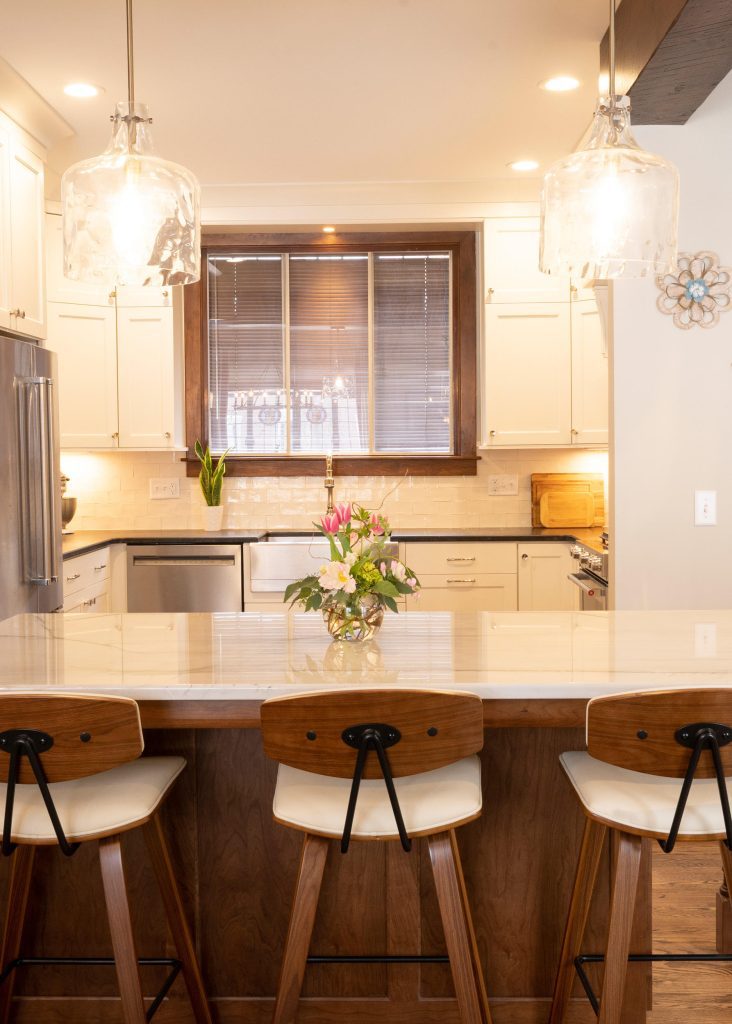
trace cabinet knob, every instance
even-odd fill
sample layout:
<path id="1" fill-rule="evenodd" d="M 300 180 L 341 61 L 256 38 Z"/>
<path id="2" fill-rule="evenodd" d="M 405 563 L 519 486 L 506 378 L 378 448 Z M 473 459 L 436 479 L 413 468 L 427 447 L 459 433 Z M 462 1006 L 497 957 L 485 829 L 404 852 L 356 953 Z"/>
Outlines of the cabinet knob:
<path id="1" fill-rule="evenodd" d="M 117 294 L 116 289 L 114 289 L 109 293 L 108 298 L 110 304 L 111 304 L 115 301 Z"/>
<path id="2" fill-rule="evenodd" d="M 528 560 L 529 557 L 527 553 L 523 553 L 521 557 L 522 559 L 522 561 L 524 561 Z"/>
<path id="3" fill-rule="evenodd" d="M 487 291 L 487 299 L 486 301 L 490 302 L 492 299 L 493 294 L 494 296 L 494 290 L 491 286 Z"/>
<path id="4" fill-rule="evenodd" d="M 19 310 L 18 314 L 19 318 L 24 319 L 26 318 L 26 311 L 24 310 Z"/>
<path id="5" fill-rule="evenodd" d="M 577 429 L 573 428 L 571 429 L 571 433 L 573 436 L 577 436 L 579 432 Z"/>
<path id="6" fill-rule="evenodd" d="M 9 311 L 9 315 L 12 316 L 19 317 L 21 312 L 19 308 L 17 308 Z"/>
<path id="7" fill-rule="evenodd" d="M 119 438 L 119 434 L 118 432 L 114 432 L 111 436 L 112 438 L 116 440 Z"/>
<path id="8" fill-rule="evenodd" d="M 163 434 L 166 439 L 170 439 L 171 437 L 171 432 L 167 431 Z"/>
<path id="9" fill-rule="evenodd" d="M 489 432 L 489 436 L 493 437 L 496 436 L 496 431 L 494 430 L 490 430 Z"/>
<path id="10" fill-rule="evenodd" d="M 167 289 L 164 289 L 162 293 L 163 298 L 166 299 L 169 297 L 169 293 Z"/>

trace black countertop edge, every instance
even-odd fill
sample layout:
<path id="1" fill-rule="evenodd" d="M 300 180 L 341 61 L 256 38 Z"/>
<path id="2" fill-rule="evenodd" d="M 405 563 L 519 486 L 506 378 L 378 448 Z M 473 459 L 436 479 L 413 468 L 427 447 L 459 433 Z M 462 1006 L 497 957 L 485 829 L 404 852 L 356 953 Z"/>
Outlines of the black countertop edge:
<path id="1" fill-rule="evenodd" d="M 124 544 L 153 545 L 243 543 L 253 543 L 265 541 L 270 537 L 297 537 L 310 535 L 310 531 L 284 530 L 250 530 L 246 531 L 226 530 L 213 532 L 183 531 L 81 531 L 75 544 L 73 540 L 74 534 L 68 534 L 68 549 L 63 554 L 64 560 L 117 543 Z M 583 528 L 579 531 L 525 527 L 521 528 L 467 528 L 462 530 L 453 528 L 395 529 L 392 534 L 393 540 L 431 542 L 453 541 L 558 542 L 587 544 L 599 548 L 600 529 Z M 314 530 L 311 535 L 317 536 Z"/>

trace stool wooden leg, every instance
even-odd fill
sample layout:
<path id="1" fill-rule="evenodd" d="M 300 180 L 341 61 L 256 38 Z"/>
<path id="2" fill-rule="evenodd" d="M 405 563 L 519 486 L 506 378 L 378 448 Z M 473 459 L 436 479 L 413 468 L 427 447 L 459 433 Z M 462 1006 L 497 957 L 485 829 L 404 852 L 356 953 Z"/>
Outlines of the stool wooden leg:
<path id="1" fill-rule="evenodd" d="M 478 949 L 476 936 L 462 866 L 456 832 L 453 828 L 449 833 L 451 846 L 455 863 L 456 872 L 466 926 L 470 944 L 471 958 L 475 980 L 477 985 L 483 1024 L 492 1024 L 492 1020 L 489 1005 L 487 991 Z"/>
<path id="2" fill-rule="evenodd" d="M 19 956 L 34 860 L 35 848 L 31 846 L 19 845 L 11 857 L 8 897 L 0 957 L 0 969 L 4 970 L 9 964 Z M 7 1024 L 9 1017 L 16 971 L 12 971 L 0 988 L 0 1024 Z"/>
<path id="3" fill-rule="evenodd" d="M 449 833 L 440 833 L 427 837 L 438 900 L 460 1015 L 461 1024 L 482 1024 L 482 1018 L 468 932 L 454 854 Z"/>
<path id="4" fill-rule="evenodd" d="M 586 818 L 580 853 L 563 941 L 555 987 L 549 1024 L 564 1024 L 575 979 L 574 959 L 582 952 L 582 944 L 591 902 L 608 827 Z"/>
<path id="5" fill-rule="evenodd" d="M 169 855 L 159 816 L 156 815 L 142 828 L 165 908 L 168 922 L 178 956 L 183 965 L 182 970 L 197 1024 L 212 1024 L 212 1019 L 206 996 L 194 946 Z"/>
<path id="6" fill-rule="evenodd" d="M 617 861 L 611 899 L 609 928 L 604 977 L 600 1003 L 599 1024 L 621 1024 L 621 1015 L 628 965 L 642 850 L 642 841 L 640 837 L 621 832 L 618 835 Z"/>
<path id="7" fill-rule="evenodd" d="M 304 838 L 298 875 L 273 1015 L 273 1024 L 295 1024 L 302 986 L 329 845 L 329 839 L 307 833 Z"/>
<path id="8" fill-rule="evenodd" d="M 124 1024 L 145 1024 L 146 1019 L 136 951 L 132 929 L 119 835 L 99 840 L 99 850 L 103 884 L 108 917 L 122 1006 Z"/>

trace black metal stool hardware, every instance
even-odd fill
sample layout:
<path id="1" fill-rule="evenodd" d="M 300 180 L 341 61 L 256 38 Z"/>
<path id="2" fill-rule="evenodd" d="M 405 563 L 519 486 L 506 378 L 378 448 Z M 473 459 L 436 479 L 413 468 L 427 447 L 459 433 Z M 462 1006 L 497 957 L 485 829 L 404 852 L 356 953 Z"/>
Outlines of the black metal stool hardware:
<path id="1" fill-rule="evenodd" d="M 49 966 L 115 966 L 115 958 L 107 957 L 19 957 L 9 963 L 0 974 L 0 986 L 14 970 L 20 967 Z M 146 1020 L 151 1021 L 154 1015 L 158 1010 L 182 968 L 182 961 L 172 958 L 141 958 L 137 960 L 139 966 L 166 966 L 171 968 L 170 972 L 146 1013 Z"/>
<path id="2" fill-rule="evenodd" d="M 720 754 L 720 747 L 728 745 L 732 740 L 732 728 L 714 723 L 694 723 L 680 728 L 674 733 L 677 743 L 692 750 L 687 770 L 682 784 L 682 788 L 667 839 L 658 841 L 663 853 L 670 853 L 674 849 L 691 788 L 703 750 L 710 750 L 714 765 L 726 835 L 725 845 L 732 850 L 732 817 L 724 772 Z"/>
<path id="3" fill-rule="evenodd" d="M 53 738 L 46 733 L 36 730 L 7 730 L 0 734 L 0 750 L 9 754 L 10 758 L 7 780 L 6 798 L 3 823 L 3 833 L 1 851 L 3 856 L 10 856 L 17 846 L 11 841 L 12 831 L 12 821 L 16 786 L 20 768 L 20 760 L 23 755 L 27 756 L 45 805 L 60 847 L 65 856 L 72 856 L 79 847 L 80 843 L 69 843 L 66 837 L 57 812 L 39 755 L 53 746 Z"/>
<path id="4" fill-rule="evenodd" d="M 633 954 L 628 957 L 628 963 L 651 963 L 660 962 L 669 963 L 688 962 L 711 963 L 723 963 L 732 962 L 732 954 Z M 605 963 L 605 954 L 581 954 L 575 958 L 574 964 L 577 974 L 594 1012 L 598 1017 L 600 1010 L 600 1001 L 595 993 L 584 969 L 585 964 Z"/>
<path id="5" fill-rule="evenodd" d="M 377 755 L 403 849 L 407 852 L 411 852 L 412 844 L 407 833 L 397 795 L 386 749 L 401 741 L 401 733 L 397 728 L 383 723 L 369 723 L 347 727 L 342 734 L 343 743 L 358 749 L 344 827 L 341 840 L 341 852 L 345 854 L 349 848 L 358 795 L 369 751 L 373 749 Z"/>
<path id="6" fill-rule="evenodd" d="M 401 954 L 385 955 L 374 955 L 357 954 L 353 955 L 309 955 L 306 962 L 316 964 L 339 963 L 355 964 L 392 963 L 397 964 L 420 963 L 449 963 L 449 957 L 444 955 Z"/>

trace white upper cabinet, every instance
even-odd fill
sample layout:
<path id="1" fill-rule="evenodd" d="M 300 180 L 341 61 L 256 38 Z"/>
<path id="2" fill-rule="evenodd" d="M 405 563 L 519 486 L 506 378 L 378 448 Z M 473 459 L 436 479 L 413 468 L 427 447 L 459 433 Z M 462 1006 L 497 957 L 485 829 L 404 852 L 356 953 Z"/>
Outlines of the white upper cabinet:
<path id="1" fill-rule="evenodd" d="M 46 309 L 44 243 L 44 166 L 41 159 L 16 140 L 12 140 L 10 147 L 10 187 L 11 209 L 10 222 L 11 284 L 11 330 L 37 338 L 44 338 L 46 334 Z"/>
<path id="2" fill-rule="evenodd" d="M 571 302 L 572 375 L 572 441 L 578 444 L 608 444 L 608 357 L 605 334 L 595 298 L 590 298 Z"/>
<path id="3" fill-rule="evenodd" d="M 121 448 L 162 448 L 174 446 L 175 424 L 174 391 L 175 370 L 174 359 L 173 310 L 169 307 L 117 308 L 117 338 L 119 409 L 119 442 Z"/>
<path id="4" fill-rule="evenodd" d="M 571 356 L 569 303 L 489 304 L 485 317 L 485 444 L 489 446 L 563 446 L 571 443 Z"/>
<path id="5" fill-rule="evenodd" d="M 99 306 L 107 305 L 113 307 L 115 298 L 113 290 L 107 287 L 66 278 L 63 272 L 63 221 L 60 215 L 46 214 L 46 242 L 47 292 L 49 302 L 81 303 Z"/>
<path id="6" fill-rule="evenodd" d="M 10 272 L 11 264 L 10 249 L 10 233 L 9 229 L 10 219 L 10 193 L 9 188 L 10 158 L 9 154 L 10 140 L 9 135 L 0 122 L 0 328 L 10 329 L 10 318 L 11 301 L 10 292 L 11 285 Z"/>
<path id="7" fill-rule="evenodd" d="M 553 277 L 542 273 L 539 269 L 539 219 L 535 217 L 517 217 L 513 218 L 492 218 L 484 222 L 484 262 L 485 302 L 500 303 L 567 301 L 569 297 L 568 293 L 569 283 L 565 277 Z"/>
<path id="8" fill-rule="evenodd" d="M 118 447 L 117 387 L 117 350 L 115 312 L 113 307 L 51 302 L 48 308 L 48 346 L 57 353 L 58 363 L 60 442 L 62 448 L 100 449 Z"/>
<path id="9" fill-rule="evenodd" d="M 32 146 L 32 140 L 8 118 L 0 113 L 0 328 L 41 340 L 46 335 L 46 306 L 44 240 L 44 164 L 41 155 L 24 143 L 26 139 Z"/>

